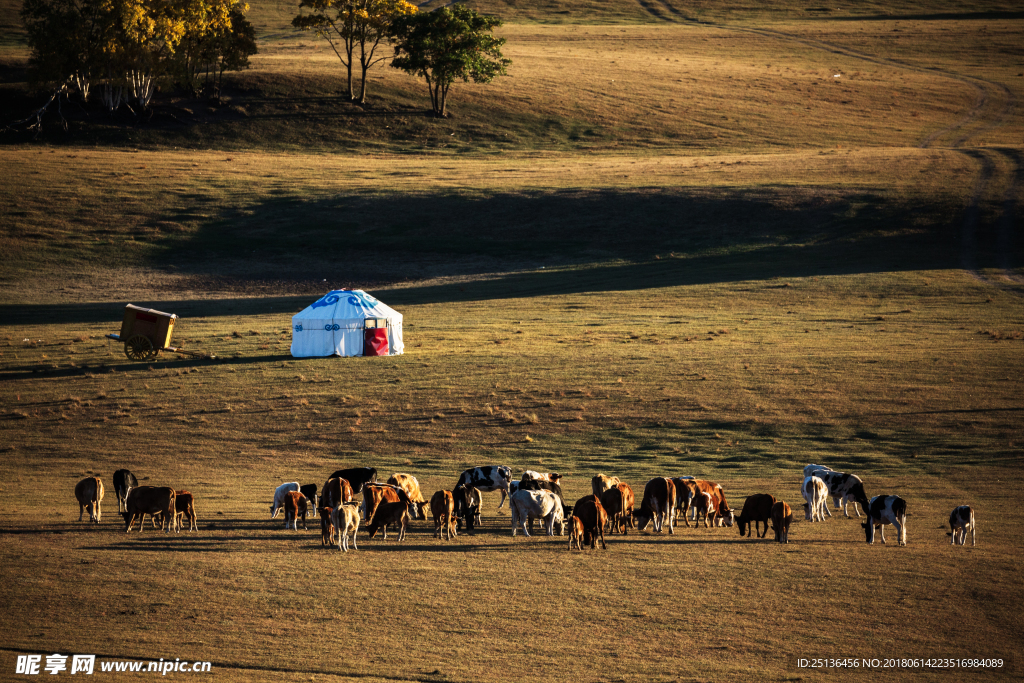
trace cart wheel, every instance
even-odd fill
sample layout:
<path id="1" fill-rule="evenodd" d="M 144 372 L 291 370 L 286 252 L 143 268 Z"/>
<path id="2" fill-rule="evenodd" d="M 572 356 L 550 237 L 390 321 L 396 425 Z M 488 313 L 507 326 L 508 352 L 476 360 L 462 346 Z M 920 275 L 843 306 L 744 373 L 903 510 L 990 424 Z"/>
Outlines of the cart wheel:
<path id="1" fill-rule="evenodd" d="M 150 340 L 146 337 L 142 335 L 136 335 L 129 338 L 125 343 L 125 353 L 128 358 L 132 360 L 146 360 L 155 356 L 156 352 Z"/>

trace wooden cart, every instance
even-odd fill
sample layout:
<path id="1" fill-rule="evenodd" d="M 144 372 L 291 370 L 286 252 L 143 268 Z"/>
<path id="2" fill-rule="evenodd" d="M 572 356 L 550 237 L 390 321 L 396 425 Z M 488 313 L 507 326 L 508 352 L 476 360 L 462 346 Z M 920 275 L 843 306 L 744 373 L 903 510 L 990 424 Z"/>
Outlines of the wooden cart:
<path id="1" fill-rule="evenodd" d="M 161 351 L 169 351 L 189 356 L 205 358 L 215 358 L 212 354 L 187 351 L 182 348 L 170 346 L 177 315 L 127 304 L 120 334 L 107 334 L 106 338 L 123 342 L 126 356 L 132 360 L 152 360 Z"/>

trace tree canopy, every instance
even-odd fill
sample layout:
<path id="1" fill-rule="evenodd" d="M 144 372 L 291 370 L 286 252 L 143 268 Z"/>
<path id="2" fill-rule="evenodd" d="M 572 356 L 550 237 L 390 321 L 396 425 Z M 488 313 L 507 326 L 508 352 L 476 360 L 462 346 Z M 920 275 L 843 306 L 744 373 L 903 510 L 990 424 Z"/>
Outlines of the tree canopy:
<path id="1" fill-rule="evenodd" d="M 395 27 L 395 57 L 391 65 L 413 75 L 423 76 L 427 83 L 434 114 L 441 117 L 447 116 L 447 100 L 450 87 L 457 80 L 486 83 L 505 73 L 512 60 L 505 59 L 500 50 L 506 39 L 493 37 L 490 32 L 503 23 L 499 18 L 480 14 L 464 5 L 457 4 L 427 13 L 414 14 L 398 20 Z"/>

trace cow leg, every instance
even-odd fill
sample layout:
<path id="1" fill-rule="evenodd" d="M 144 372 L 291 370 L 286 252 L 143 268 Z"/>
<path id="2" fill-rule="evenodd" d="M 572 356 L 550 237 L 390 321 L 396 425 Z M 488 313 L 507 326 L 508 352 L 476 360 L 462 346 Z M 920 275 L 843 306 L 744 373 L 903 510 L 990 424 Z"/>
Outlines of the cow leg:
<path id="1" fill-rule="evenodd" d="M 500 510 L 503 505 L 504 505 L 506 498 L 509 498 L 508 487 L 500 489 L 501 496 L 501 500 L 500 500 L 498 509 Z M 510 504 L 511 507 L 511 501 Z"/>
<path id="2" fill-rule="evenodd" d="M 832 515 L 827 504 L 827 498 L 823 498 L 821 507 L 827 514 L 831 519 Z M 822 521 L 824 521 L 824 516 L 822 516 Z"/>
<path id="3" fill-rule="evenodd" d="M 599 527 L 598 531 L 600 534 L 600 541 L 602 549 L 607 550 L 607 546 L 604 537 L 603 532 Z"/>
<path id="4" fill-rule="evenodd" d="M 976 546 L 976 541 L 975 532 L 976 524 L 972 521 L 971 525 L 972 541 L 972 547 Z M 966 531 L 965 529 L 964 536 L 964 544 L 965 542 Z"/>
<path id="5" fill-rule="evenodd" d="M 906 538 L 906 522 L 904 517 L 903 519 L 894 521 L 894 524 L 897 530 L 898 546 L 906 546 L 907 543 Z M 963 534 L 965 544 L 966 536 L 966 528 Z"/>

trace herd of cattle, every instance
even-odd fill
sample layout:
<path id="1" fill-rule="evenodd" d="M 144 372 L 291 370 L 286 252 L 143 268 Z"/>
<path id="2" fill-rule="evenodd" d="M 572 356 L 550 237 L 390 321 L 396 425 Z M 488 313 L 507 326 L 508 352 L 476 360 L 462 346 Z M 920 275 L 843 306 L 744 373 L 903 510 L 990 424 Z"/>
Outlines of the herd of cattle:
<path id="1" fill-rule="evenodd" d="M 600 545 L 605 549 L 604 529 L 626 534 L 629 527 L 642 531 L 651 523 L 656 533 L 666 528 L 670 535 L 680 517 L 688 528 L 691 520 L 706 526 L 738 526 L 740 536 L 766 537 L 770 523 L 776 540 L 787 544 L 793 515 L 790 505 L 767 493 L 748 496 L 738 516 L 730 507 L 721 484 L 689 476 L 657 477 L 647 481 L 638 511 L 632 487 L 616 478 L 598 474 L 592 478 L 592 493 L 567 506 L 560 485 L 561 474 L 525 471 L 520 481 L 513 482 L 511 469 L 505 466 L 485 466 L 465 470 L 452 490 L 438 490 L 426 501 L 414 476 L 397 472 L 380 484 L 374 467 L 336 470 L 319 490 L 316 484 L 284 483 L 276 488 L 270 510 L 272 520 L 283 510 L 286 529 L 297 529 L 300 517 L 304 528 L 312 510 L 319 512 L 323 546 L 337 544 L 340 550 L 357 549 L 356 533 L 362 519 L 371 540 L 380 530 L 386 540 L 388 527 L 396 527 L 399 541 L 404 539 L 409 519 L 433 517 L 435 538 L 452 538 L 463 526 L 470 531 L 480 522 L 481 492 L 501 491 L 500 509 L 508 498 L 514 537 L 520 529 L 528 537 L 536 519 L 542 521 L 548 536 L 569 534 L 569 549 Z M 884 525 L 894 525 L 899 546 L 906 545 L 906 502 L 896 494 L 867 498 L 861 478 L 819 465 L 806 465 L 801 489 L 806 520 L 816 522 L 830 515 L 827 498 L 849 518 L 848 507 L 851 502 L 858 518 L 864 509 L 866 541 L 873 544 L 876 528 L 885 544 Z M 141 532 L 146 514 L 167 533 L 181 530 L 187 520 L 189 531 L 198 529 L 192 493 L 167 487 L 141 486 L 132 472 L 122 468 L 114 473 L 114 485 L 127 533 L 138 519 Z M 74 490 L 81 512 L 88 511 L 91 521 L 100 523 L 104 485 L 97 475 L 81 480 Z M 954 508 L 949 519 L 951 543 L 964 545 L 968 529 L 974 546 L 976 529 L 973 509 L 965 505 Z M 354 501 L 356 492 L 363 494 L 361 504 Z"/>

